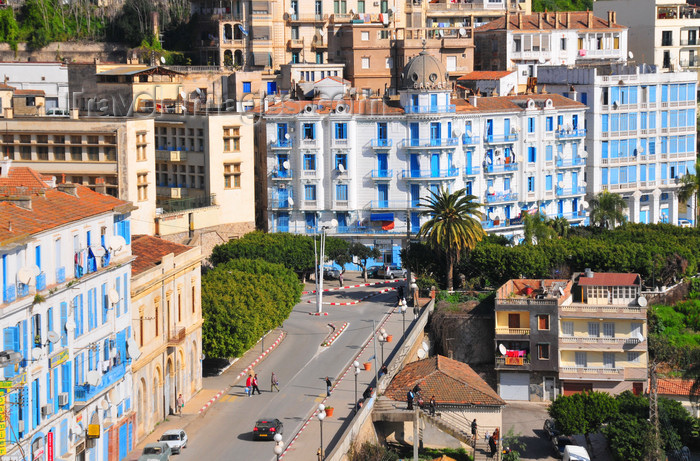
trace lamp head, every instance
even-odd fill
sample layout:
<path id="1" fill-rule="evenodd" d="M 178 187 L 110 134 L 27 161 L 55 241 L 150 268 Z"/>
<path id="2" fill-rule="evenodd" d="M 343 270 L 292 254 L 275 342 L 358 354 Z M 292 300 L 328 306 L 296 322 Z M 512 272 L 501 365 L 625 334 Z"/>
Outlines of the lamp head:
<path id="1" fill-rule="evenodd" d="M 318 411 L 320 412 L 324 412 L 325 410 L 325 405 L 321 403 L 321 404 L 318 405 Z"/>
<path id="2" fill-rule="evenodd" d="M 359 361 L 355 361 L 354 360 L 353 365 L 355 368 L 359 368 L 360 366 L 360 365 Z"/>
<path id="3" fill-rule="evenodd" d="M 278 433 L 277 432 L 274 436 L 274 441 L 278 443 L 282 441 L 282 435 Z"/>
<path id="4" fill-rule="evenodd" d="M 407 305 L 405 303 L 401 305 L 400 310 L 403 313 L 405 313 L 407 309 Z"/>
<path id="5" fill-rule="evenodd" d="M 382 336 L 385 335 L 386 335 L 386 330 L 383 328 L 381 328 L 380 331 L 379 331 Z"/>
<path id="6" fill-rule="evenodd" d="M 281 445 L 275 445 L 273 448 L 273 452 L 277 455 L 281 455 L 283 453 L 284 449 Z"/>
<path id="7" fill-rule="evenodd" d="M 356 368 L 355 369 L 355 375 L 359 375 L 361 373 L 361 369 L 358 367 Z"/>
<path id="8" fill-rule="evenodd" d="M 326 415 L 325 411 L 322 411 L 317 414 L 317 419 L 318 417 L 319 421 L 323 421 L 325 419 Z"/>

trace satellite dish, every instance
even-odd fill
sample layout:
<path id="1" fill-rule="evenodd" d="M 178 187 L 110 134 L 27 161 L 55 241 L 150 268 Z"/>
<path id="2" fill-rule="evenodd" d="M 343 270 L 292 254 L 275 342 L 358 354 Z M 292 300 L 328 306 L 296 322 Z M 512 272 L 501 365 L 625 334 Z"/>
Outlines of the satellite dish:
<path id="1" fill-rule="evenodd" d="M 101 379 L 101 373 L 96 370 L 92 370 L 87 372 L 86 379 L 87 383 L 92 386 L 97 386 L 99 383 Z"/>
<path id="2" fill-rule="evenodd" d="M 295 13 L 294 9 L 290 7 L 288 10 L 288 13 L 291 15 L 295 14 Z"/>
<path id="3" fill-rule="evenodd" d="M 202 92 L 200 88 L 196 88 L 195 90 L 197 94 L 201 96 L 202 94 Z"/>
<path id="4" fill-rule="evenodd" d="M 165 57 L 161 56 L 160 59 L 161 64 L 165 64 L 166 60 Z"/>
<path id="5" fill-rule="evenodd" d="M 319 30 L 319 35 L 322 37 L 326 36 L 325 35 L 325 31 L 322 29 Z"/>
<path id="6" fill-rule="evenodd" d="M 31 350 L 31 356 L 33 360 L 39 360 L 42 356 L 42 350 L 40 347 L 36 347 Z"/>
<path id="7" fill-rule="evenodd" d="M 338 226 L 338 222 L 337 219 L 333 218 L 330 223 L 331 228 L 332 227 L 336 227 Z"/>
<path id="8" fill-rule="evenodd" d="M 492 164 L 492 159 L 490 157 L 486 157 L 486 161 L 488 164 Z"/>
<path id="9" fill-rule="evenodd" d="M 488 193 L 491 195 L 495 194 L 495 188 L 492 186 L 491 185 L 488 189 Z"/>
<path id="10" fill-rule="evenodd" d="M 544 57 L 540 57 L 538 61 L 540 64 L 544 64 L 546 61 Z"/>
<path id="11" fill-rule="evenodd" d="M 289 169 L 290 167 L 290 162 L 287 160 L 285 160 L 282 164 L 283 168 L 285 169 Z"/>
<path id="12" fill-rule="evenodd" d="M 642 307 L 646 307 L 647 305 L 647 300 L 644 296 L 640 296 L 637 300 L 638 305 Z"/>
<path id="13" fill-rule="evenodd" d="M 73 318 L 69 318 L 66 322 L 65 324 L 65 328 L 67 332 L 71 332 L 75 330 L 76 326 L 75 322 L 71 319 Z"/>
<path id="14" fill-rule="evenodd" d="M 582 201 L 581 205 L 584 209 L 587 208 L 588 208 L 589 204 L 586 200 Z"/>
<path id="15" fill-rule="evenodd" d="M 559 181 L 558 183 L 558 187 L 560 188 L 564 188 L 565 185 L 563 181 Z"/>
<path id="16" fill-rule="evenodd" d="M 345 168 L 342 163 L 338 165 L 338 169 L 341 173 L 345 172 Z"/>
<path id="17" fill-rule="evenodd" d="M 181 90 L 180 93 L 179 93 L 182 99 L 186 99 L 186 95 L 187 96 L 184 90 Z"/>
<path id="18" fill-rule="evenodd" d="M 586 187 L 587 186 L 587 182 L 586 181 L 582 181 L 581 184 L 582 187 Z"/>
<path id="19" fill-rule="evenodd" d="M 121 394 L 119 387 L 118 386 L 113 388 L 109 391 L 110 402 L 114 403 L 122 401 Z"/>
<path id="20" fill-rule="evenodd" d="M 472 133 L 471 130 L 467 130 L 466 133 L 466 134 L 468 137 L 472 137 Z"/>
<path id="21" fill-rule="evenodd" d="M 629 59 L 633 59 L 634 55 L 632 51 L 629 51 L 628 54 Z"/>
<path id="22" fill-rule="evenodd" d="M 419 349 L 417 352 L 417 355 L 419 359 L 424 359 L 426 357 L 427 353 L 423 349 Z"/>
<path id="23" fill-rule="evenodd" d="M 488 213 L 488 215 L 491 220 L 495 220 L 497 217 L 497 215 L 495 211 L 492 211 Z"/>
<path id="24" fill-rule="evenodd" d="M 289 140 L 290 139 L 290 135 L 289 133 L 285 133 L 285 139 Z"/>
<path id="25" fill-rule="evenodd" d="M 47 338 L 50 343 L 55 344 L 59 342 L 61 338 L 61 335 L 53 331 L 48 331 L 47 334 Z"/>
<path id="26" fill-rule="evenodd" d="M 587 158 L 588 156 L 588 152 L 585 150 L 584 149 L 580 155 L 581 158 Z"/>
<path id="27" fill-rule="evenodd" d="M 107 399 L 102 399 L 100 402 L 100 408 L 104 411 L 108 410 L 110 405 Z"/>
<path id="28" fill-rule="evenodd" d="M 94 245 L 96 246 L 91 246 L 90 249 L 95 257 L 101 257 L 105 255 L 106 251 L 103 246 L 98 245 Z"/>
<path id="29" fill-rule="evenodd" d="M 498 349 L 501 354 L 501 355 L 505 355 L 507 351 L 507 349 L 504 344 L 500 344 L 498 347 Z"/>
<path id="30" fill-rule="evenodd" d="M 424 351 L 427 352 L 429 351 L 429 346 L 427 342 L 425 341 L 423 341 L 421 346 Z"/>
<path id="31" fill-rule="evenodd" d="M 41 271 L 39 267 L 35 265 L 28 265 L 30 266 L 25 266 L 18 270 L 17 275 L 17 279 L 21 284 L 27 285 L 31 282 L 32 278 L 34 278 L 39 275 Z"/>
<path id="32" fill-rule="evenodd" d="M 459 31 L 459 35 L 462 37 L 466 36 L 467 32 L 465 28 L 460 28 Z"/>
<path id="33" fill-rule="evenodd" d="M 444 32 L 442 30 L 438 30 L 438 34 L 441 38 L 442 37 L 444 36 Z"/>
<path id="34" fill-rule="evenodd" d="M 186 111 L 186 109 L 185 105 L 181 104 L 179 106 L 182 112 L 183 110 L 183 112 Z"/>
<path id="35" fill-rule="evenodd" d="M 118 292 L 113 288 L 111 288 L 108 292 L 108 298 L 111 304 L 117 304 L 120 300 L 120 296 Z"/>
<path id="36" fill-rule="evenodd" d="M 136 342 L 133 338 L 129 338 L 127 341 L 127 352 L 130 358 L 134 360 L 136 360 L 141 356 L 141 352 Z"/>
<path id="37" fill-rule="evenodd" d="M 288 197 L 288 202 L 290 206 L 293 206 L 294 205 L 294 201 L 292 197 Z"/>
<path id="38" fill-rule="evenodd" d="M 453 130 L 453 135 L 454 137 L 458 137 L 462 134 L 460 129 L 458 128 L 460 127 L 455 127 Z"/>
<path id="39" fill-rule="evenodd" d="M 121 250 L 126 244 L 125 239 L 121 236 L 117 235 L 113 235 L 109 240 L 109 247 L 111 251 L 117 252 Z"/>

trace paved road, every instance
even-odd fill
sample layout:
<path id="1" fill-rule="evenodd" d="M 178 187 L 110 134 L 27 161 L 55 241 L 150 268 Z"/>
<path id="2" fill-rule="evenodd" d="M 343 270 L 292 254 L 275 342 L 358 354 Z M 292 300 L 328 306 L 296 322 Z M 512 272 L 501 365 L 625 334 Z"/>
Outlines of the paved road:
<path id="1" fill-rule="evenodd" d="M 372 335 L 372 320 L 379 321 L 393 309 L 396 294 L 391 292 L 378 295 L 358 305 L 323 307 L 329 312 L 328 316 L 316 317 L 308 313 L 315 311 L 315 304 L 306 302 L 306 296 L 283 325 L 288 334 L 278 349 L 259 365 L 256 370 L 263 394 L 246 398 L 243 387 L 245 382 L 241 380 L 205 416 L 189 425 L 188 430 L 190 441 L 187 449 L 176 459 L 187 460 L 217 460 L 221 459 L 262 460 L 274 460 L 273 443 L 252 441 L 251 431 L 255 420 L 262 417 L 279 419 L 284 422 L 286 441 L 299 429 L 307 417 L 325 395 L 325 375 L 335 377 L 345 370 L 362 345 Z M 380 288 L 358 288 L 326 296 L 323 300 L 350 301 L 359 298 Z M 349 322 L 348 327 L 330 348 L 319 346 L 331 330 L 327 323 L 334 323 L 339 327 L 344 322 Z M 271 393 L 269 385 L 272 370 L 279 377 L 281 391 Z M 366 376 L 366 382 L 374 376 Z"/>

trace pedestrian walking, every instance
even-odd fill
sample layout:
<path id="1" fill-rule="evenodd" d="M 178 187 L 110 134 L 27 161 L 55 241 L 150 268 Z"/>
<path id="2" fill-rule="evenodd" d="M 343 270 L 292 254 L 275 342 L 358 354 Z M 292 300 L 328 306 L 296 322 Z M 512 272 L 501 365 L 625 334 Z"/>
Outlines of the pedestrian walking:
<path id="1" fill-rule="evenodd" d="M 371 386 L 369 386 L 363 393 L 363 398 L 366 400 L 370 399 L 372 395 L 373 391 L 373 387 Z"/>
<path id="2" fill-rule="evenodd" d="M 256 390 L 257 391 L 259 396 L 261 394 L 260 390 L 258 386 L 258 376 L 259 375 L 255 374 L 252 381 L 252 390 L 251 394 L 254 394 Z"/>
<path id="3" fill-rule="evenodd" d="M 478 430 L 477 423 L 476 419 L 474 419 L 471 424 L 471 434 L 475 444 L 477 439 L 477 434 Z"/>
<path id="4" fill-rule="evenodd" d="M 247 396 L 250 397 L 252 394 L 252 382 L 253 378 L 251 374 L 249 374 L 246 380 L 246 384 L 245 391 Z"/>
<path id="5" fill-rule="evenodd" d="M 325 381 L 327 389 L 327 396 L 330 397 L 331 395 L 332 384 L 330 378 L 327 376 L 325 379 Z"/>
<path id="6" fill-rule="evenodd" d="M 413 410 L 413 407 L 414 395 L 411 389 L 407 393 L 407 402 L 408 410 Z"/>
<path id="7" fill-rule="evenodd" d="M 498 427 L 494 430 L 493 437 L 497 443 L 500 437 L 500 431 Z"/>
<path id="8" fill-rule="evenodd" d="M 497 451 L 497 444 L 493 436 L 492 435 L 489 439 L 490 457 L 492 457 L 493 458 Z"/>
<path id="9" fill-rule="evenodd" d="M 338 279 L 339 281 L 339 286 L 342 287 L 344 286 L 343 279 L 343 272 L 340 272 Z"/>
<path id="10" fill-rule="evenodd" d="M 430 414 L 431 416 L 435 416 L 436 410 L 436 405 L 435 396 L 433 395 L 430 400 L 429 404 Z"/>
<path id="11" fill-rule="evenodd" d="M 177 406 L 176 411 L 180 414 L 178 415 L 182 416 L 182 412 L 184 408 L 185 402 L 182 393 L 180 393 L 177 399 Z"/>
<path id="12" fill-rule="evenodd" d="M 274 388 L 275 390 L 276 388 L 279 393 L 280 390 L 278 386 L 278 380 L 276 375 L 273 370 L 271 377 L 271 388 L 270 392 L 272 392 Z"/>
<path id="13" fill-rule="evenodd" d="M 414 320 L 417 319 L 420 313 L 420 308 L 418 304 L 415 304 L 415 301 L 414 299 L 414 302 L 413 312 L 414 316 Z"/>
<path id="14" fill-rule="evenodd" d="M 491 436 L 491 435 L 488 430 L 486 430 L 484 438 L 484 441 L 488 443 L 488 441 Z"/>

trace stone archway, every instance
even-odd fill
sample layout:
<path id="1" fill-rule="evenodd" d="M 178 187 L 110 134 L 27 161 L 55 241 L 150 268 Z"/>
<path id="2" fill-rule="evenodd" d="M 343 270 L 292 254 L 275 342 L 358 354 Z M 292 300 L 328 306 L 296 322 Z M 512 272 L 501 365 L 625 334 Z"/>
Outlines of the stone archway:
<path id="1" fill-rule="evenodd" d="M 163 400 L 164 404 L 164 418 L 166 418 L 173 413 L 174 406 L 173 401 L 175 397 L 175 383 L 173 377 L 174 371 L 173 366 L 172 359 L 169 358 L 167 362 L 166 367 L 164 378 Z"/>
<path id="2" fill-rule="evenodd" d="M 147 386 L 145 378 L 141 378 L 139 382 L 138 392 L 137 397 L 137 403 L 138 407 L 137 412 L 137 432 L 139 441 L 146 432 L 146 427 L 148 423 L 148 416 L 151 412 L 147 411 L 147 402 L 146 398 L 147 394 Z"/>
<path id="3" fill-rule="evenodd" d="M 161 390 L 162 386 L 161 369 L 157 366 L 155 372 L 153 379 L 153 386 L 151 408 L 151 413 L 153 416 L 153 422 L 161 421 L 165 417 L 164 412 L 160 410 L 160 406 L 163 401 L 163 394 Z"/>
<path id="4" fill-rule="evenodd" d="M 242 67 L 244 65 L 244 61 L 243 52 L 240 50 L 236 50 L 234 54 L 234 66 Z"/>
<path id="5" fill-rule="evenodd" d="M 232 67 L 234 63 L 233 59 L 233 55 L 231 50 L 226 50 L 224 51 L 223 60 L 224 66 L 228 67 Z"/>

